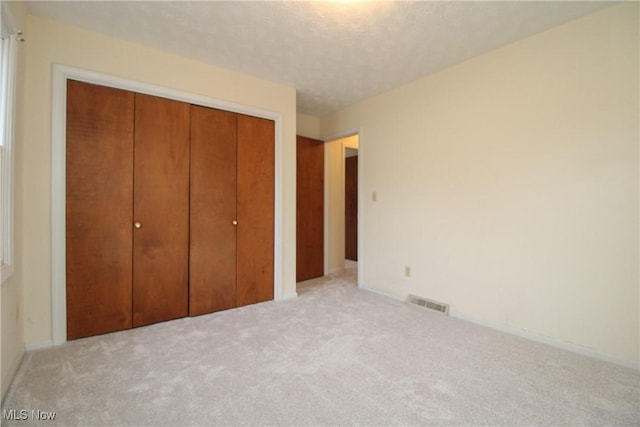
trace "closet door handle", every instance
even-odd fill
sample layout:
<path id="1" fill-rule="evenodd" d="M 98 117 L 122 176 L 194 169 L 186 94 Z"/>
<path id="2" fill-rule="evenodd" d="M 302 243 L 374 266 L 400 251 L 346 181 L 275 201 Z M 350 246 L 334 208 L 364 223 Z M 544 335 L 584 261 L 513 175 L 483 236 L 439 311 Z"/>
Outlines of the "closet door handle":
<path id="1" fill-rule="evenodd" d="M 235 227 L 236 226 L 238 225 L 238 221 L 237 220 L 233 220 L 232 223 Z"/>
<path id="2" fill-rule="evenodd" d="M 136 229 L 140 229 L 142 225 L 141 224 L 140 222 L 136 222 L 135 221 L 134 226 Z"/>

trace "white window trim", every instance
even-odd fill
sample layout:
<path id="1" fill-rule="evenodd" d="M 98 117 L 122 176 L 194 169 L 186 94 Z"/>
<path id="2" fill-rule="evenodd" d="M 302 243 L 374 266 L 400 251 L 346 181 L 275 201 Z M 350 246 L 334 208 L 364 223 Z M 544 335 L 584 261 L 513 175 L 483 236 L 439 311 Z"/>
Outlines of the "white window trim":
<path id="1" fill-rule="evenodd" d="M 0 83 L 0 135 L 3 154 L 1 158 L 0 171 L 0 236 L 1 254 L 0 279 L 3 284 L 14 272 L 13 246 L 13 213 L 14 209 L 13 196 L 14 183 L 13 166 L 13 153 L 15 110 L 15 96 L 17 56 L 18 46 L 20 39 L 19 32 L 6 5 L 2 2 L 1 15 L 1 23 L 3 43 L 2 56 L 2 79 Z"/>

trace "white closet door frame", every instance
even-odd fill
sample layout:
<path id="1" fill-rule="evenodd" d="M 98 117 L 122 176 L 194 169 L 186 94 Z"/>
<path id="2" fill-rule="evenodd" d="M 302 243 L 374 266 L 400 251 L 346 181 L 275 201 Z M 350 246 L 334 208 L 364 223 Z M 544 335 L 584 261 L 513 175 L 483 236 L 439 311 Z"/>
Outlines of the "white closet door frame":
<path id="1" fill-rule="evenodd" d="M 274 300 L 283 299 L 282 291 L 283 229 L 282 213 L 283 209 L 283 156 L 282 115 L 278 113 L 184 92 L 62 65 L 54 64 L 53 68 L 52 119 L 51 209 L 52 239 L 52 275 L 51 279 L 52 293 L 52 324 L 53 344 L 58 345 L 66 342 L 66 230 L 65 222 L 66 176 L 66 94 L 67 80 L 71 79 L 180 101 L 184 102 L 238 113 L 273 120 L 275 124 L 275 166 L 274 241 Z"/>

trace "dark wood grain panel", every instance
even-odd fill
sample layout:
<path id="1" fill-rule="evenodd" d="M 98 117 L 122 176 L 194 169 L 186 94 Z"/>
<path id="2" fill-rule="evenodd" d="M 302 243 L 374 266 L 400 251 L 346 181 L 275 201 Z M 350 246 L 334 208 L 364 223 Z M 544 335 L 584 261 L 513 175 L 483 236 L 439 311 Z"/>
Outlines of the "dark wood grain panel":
<path id="1" fill-rule="evenodd" d="M 358 216 L 358 156 L 345 158 L 345 258 L 351 260 L 358 261 L 358 248 L 357 244 L 358 236 L 358 224 L 357 220 Z"/>
<path id="2" fill-rule="evenodd" d="M 236 218 L 236 190 L 237 114 L 205 107 L 191 106 L 191 166 L 190 229 L 190 276 L 189 314 L 192 316 L 235 307 L 236 303 L 236 227 L 232 223 Z"/>
<path id="3" fill-rule="evenodd" d="M 243 115 L 238 115 L 238 128 L 237 213 L 238 217 L 237 238 L 237 304 L 240 306 L 273 299 L 274 275 L 274 176 L 275 170 L 274 121 Z"/>
<path id="4" fill-rule="evenodd" d="M 188 268 L 189 182 L 190 104 L 136 93 L 135 102 L 134 220 L 141 223 L 141 229 L 134 229 L 134 250 L 133 325 L 138 326 L 185 316 L 188 311 Z"/>
<path id="5" fill-rule="evenodd" d="M 324 272 L 324 141 L 298 136 L 297 141 L 297 190 L 296 215 L 297 219 L 296 226 L 296 280 L 301 281 L 323 276 Z"/>
<path id="6" fill-rule="evenodd" d="M 69 80 L 67 84 L 66 167 L 66 270 L 67 340 L 131 328 L 132 266 L 133 146 L 134 125 L 133 120 L 134 96 L 131 92 Z"/>

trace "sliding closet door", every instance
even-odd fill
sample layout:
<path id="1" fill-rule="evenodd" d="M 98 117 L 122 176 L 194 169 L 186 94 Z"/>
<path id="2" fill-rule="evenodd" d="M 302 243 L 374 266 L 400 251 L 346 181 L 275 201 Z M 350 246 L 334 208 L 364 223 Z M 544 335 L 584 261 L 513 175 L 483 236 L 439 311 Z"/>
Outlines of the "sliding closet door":
<path id="1" fill-rule="evenodd" d="M 195 106 L 191 106 L 191 162 L 190 237 L 190 276 L 189 315 L 193 316 L 231 308 L 236 306 L 236 204 L 236 163 L 237 114 L 220 110 Z"/>
<path id="2" fill-rule="evenodd" d="M 274 271 L 274 165 L 275 160 L 274 143 L 274 121 L 238 114 L 237 195 L 237 305 L 241 306 L 273 299 Z"/>
<path id="3" fill-rule="evenodd" d="M 67 84 L 66 170 L 66 276 L 67 340 L 130 328 L 132 324 L 131 314 L 132 268 L 133 140 L 134 125 L 133 121 L 134 95 L 130 92 L 69 80 Z"/>
<path id="4" fill-rule="evenodd" d="M 190 104 L 146 95 L 135 94 L 134 224 L 133 257 L 134 262 L 133 277 L 133 327 L 186 316 L 188 309 L 188 245 L 189 209 L 189 172 Z"/>

